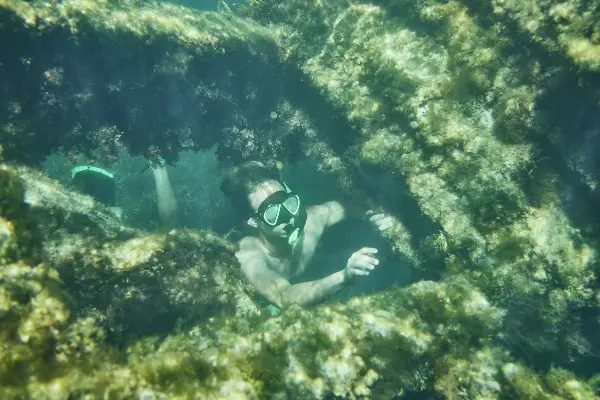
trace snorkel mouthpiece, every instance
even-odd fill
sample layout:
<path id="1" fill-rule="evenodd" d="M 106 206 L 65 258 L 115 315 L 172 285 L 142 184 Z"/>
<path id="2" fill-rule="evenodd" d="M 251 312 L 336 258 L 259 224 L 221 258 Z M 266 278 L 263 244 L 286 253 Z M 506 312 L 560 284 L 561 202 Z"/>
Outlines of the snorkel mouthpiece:
<path id="1" fill-rule="evenodd" d="M 288 236 L 288 245 L 292 245 L 298 240 L 300 235 L 302 231 L 302 228 L 296 227 L 296 226 L 292 224 L 285 226 L 284 230 Z"/>
<path id="2" fill-rule="evenodd" d="M 288 233 L 288 244 L 292 245 L 297 242 L 304 229 L 307 219 L 307 215 L 306 210 L 302 205 L 299 209 L 298 215 L 292 218 L 292 223 L 286 226 L 284 230 Z"/>

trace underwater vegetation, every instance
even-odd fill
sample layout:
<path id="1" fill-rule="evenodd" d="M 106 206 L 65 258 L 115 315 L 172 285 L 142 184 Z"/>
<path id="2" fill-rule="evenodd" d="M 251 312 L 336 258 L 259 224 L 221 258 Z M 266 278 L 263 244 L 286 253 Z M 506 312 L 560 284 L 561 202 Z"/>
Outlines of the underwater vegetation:
<path id="1" fill-rule="evenodd" d="M 598 246 L 600 235 L 599 153 L 600 116 L 600 11 L 593 1 L 356 1 L 254 0 L 240 15 L 197 12 L 179 6 L 141 1 L 36 1 L 0 0 L 0 36 L 0 77 L 0 144 L 5 162 L 0 167 L 0 398 L 407 398 L 417 393 L 429 398 L 597 399 L 600 315 Z M 101 205 L 58 184 L 35 169 L 47 156 L 58 151 L 110 163 L 120 151 L 176 162 L 181 151 L 215 148 L 222 164 L 257 158 L 271 165 L 310 156 L 324 173 L 336 178 L 340 192 L 359 205 L 384 210 L 396 219 L 387 237 L 396 256 L 433 279 L 307 310 L 292 306 L 275 319 L 265 314 L 251 287 L 240 278 L 232 244 L 210 231 L 181 230 L 151 233 L 125 226 Z"/>
<path id="2" fill-rule="evenodd" d="M 442 275 L 467 274 L 495 304 L 509 310 L 503 338 L 525 356 L 560 349 L 565 360 L 577 354 L 597 354 L 592 332 L 597 328 L 598 214 L 597 151 L 599 88 L 598 75 L 576 65 L 557 48 L 550 54 L 533 41 L 504 13 L 496 14 L 491 6 L 477 6 L 467 2 L 335 2 L 309 7 L 307 2 L 286 2 L 256 1 L 247 13 L 262 24 L 273 24 L 281 31 L 290 57 L 296 61 L 324 97 L 353 125 L 356 144 L 338 156 L 340 168 L 330 168 L 340 179 L 342 189 L 348 180 L 348 159 L 375 172 L 393 176 L 417 204 L 424 217 L 439 227 L 441 233 L 420 242 L 438 248 L 443 263 L 426 262 L 425 268 L 441 267 Z M 381 195 L 377 201 L 405 222 L 403 233 L 391 238 L 398 253 L 423 255 L 415 250 L 414 224 Z M 593 308 L 589 337 L 582 333 L 580 317 Z M 598 15 L 592 2 L 587 12 Z M 416 266 L 421 269 L 424 260 L 417 260 Z"/>
<path id="3" fill-rule="evenodd" d="M 594 398 L 593 389 L 565 369 L 555 368 L 541 376 L 513 358 L 498 343 L 505 311 L 489 303 L 483 294 L 464 277 L 449 278 L 441 282 L 422 281 L 414 285 L 310 310 L 293 307 L 276 318 L 263 317 L 250 296 L 253 291 L 239 280 L 231 248 L 208 232 L 172 232 L 162 235 L 144 235 L 119 226 L 117 218 L 83 196 L 70 192 L 36 171 L 3 165 L 0 170 L 2 186 L 0 209 L 3 243 L 1 254 L 0 299 L 2 347 L 0 351 L 0 392 L 3 398 L 231 398 L 323 398 L 328 396 L 390 398 L 410 391 L 435 390 L 449 398 L 514 396 L 522 398 Z M 180 316 L 179 321 L 170 321 L 160 314 L 163 307 Z M 160 284 L 162 292 L 150 293 Z M 206 259 L 217 260 L 206 266 Z"/>

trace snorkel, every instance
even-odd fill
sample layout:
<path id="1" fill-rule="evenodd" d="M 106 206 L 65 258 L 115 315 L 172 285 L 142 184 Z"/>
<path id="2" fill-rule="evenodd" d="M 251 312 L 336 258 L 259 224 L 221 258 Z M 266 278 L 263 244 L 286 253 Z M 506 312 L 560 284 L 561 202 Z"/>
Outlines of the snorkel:
<path id="1" fill-rule="evenodd" d="M 299 199 L 298 209 L 298 213 L 289 220 L 291 221 L 284 229 L 284 230 L 288 236 L 288 243 L 290 246 L 297 242 L 303 230 L 306 223 L 307 217 L 306 209 L 303 205 Z M 285 188 L 286 193 L 290 195 L 294 195 L 294 194 L 284 181 L 282 183 Z M 286 207 L 281 207 L 284 209 Z"/>
<path id="2" fill-rule="evenodd" d="M 300 236 L 303 231 L 306 222 L 307 216 L 306 211 L 303 206 L 298 217 L 293 217 L 291 221 L 284 229 L 284 230 L 288 236 L 288 243 L 290 246 L 296 243 Z"/>
<path id="3" fill-rule="evenodd" d="M 274 227 L 287 222 L 284 231 L 287 235 L 287 241 L 290 246 L 296 243 L 300 236 L 306 223 L 307 217 L 306 209 L 301 203 L 299 196 L 292 192 L 286 183 L 281 182 L 286 191 L 278 191 L 273 193 L 264 200 L 259 207 L 255 215 L 268 225 Z"/>

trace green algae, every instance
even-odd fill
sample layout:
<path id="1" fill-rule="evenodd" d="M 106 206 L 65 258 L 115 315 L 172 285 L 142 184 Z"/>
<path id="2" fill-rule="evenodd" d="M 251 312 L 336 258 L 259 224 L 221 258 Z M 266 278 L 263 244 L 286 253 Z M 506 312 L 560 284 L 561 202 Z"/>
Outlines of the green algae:
<path id="1" fill-rule="evenodd" d="M 545 1 L 527 1 L 523 2 L 509 1 L 493 1 L 494 11 L 499 14 L 505 14 L 516 21 L 521 29 L 529 34 L 531 38 L 542 45 L 550 51 L 557 52 L 562 52 L 581 68 L 600 71 L 600 27 L 598 23 L 598 10 L 592 2 L 584 1 L 559 2 Z"/>
<path id="2" fill-rule="evenodd" d="M 3 398 L 132 398 L 263 398 L 267 397 L 322 398 L 329 396 L 374 398 L 399 396 L 408 391 L 439 392 L 451 399 L 467 395 L 500 398 L 506 391 L 524 399 L 537 389 L 540 396 L 593 396 L 590 386 L 566 372 L 556 369 L 548 383 L 527 367 L 516 363 L 507 351 L 496 347 L 501 341 L 505 311 L 491 304 L 469 280 L 458 276 L 441 282 L 422 281 L 407 288 L 395 288 L 378 294 L 312 309 L 290 308 L 274 319 L 260 313 L 234 272 L 238 266 L 228 246 L 209 233 L 191 231 L 171 232 L 165 235 L 128 231 L 125 237 L 110 237 L 112 223 L 101 206 L 88 207 L 89 198 L 68 191 L 34 170 L 2 166 L 2 174 L 14 182 L 11 193 L 21 195 L 21 214 L 1 214 L 3 221 L 34 218 L 39 230 L 39 247 L 48 242 L 43 263 L 33 267 L 22 262 L 0 264 L 0 333 L 4 341 L 0 358 L 0 378 Z M 120 280 L 124 271 L 137 300 L 142 299 L 154 266 L 162 264 L 171 259 L 173 267 L 185 265 L 184 280 L 196 280 L 190 287 L 164 267 L 159 273 L 177 284 L 177 296 L 171 300 L 172 307 L 180 306 L 189 320 L 157 336 L 142 336 L 131 314 L 125 335 L 115 338 L 111 331 L 118 323 L 110 309 L 126 309 L 128 299 L 97 293 L 110 290 L 102 285 Z M 106 256 L 84 261 L 95 253 L 88 243 L 56 251 L 56 235 L 60 232 L 63 243 L 90 227 L 90 221 L 96 221 L 96 229 L 88 229 L 89 238 Z M 201 274 L 213 274 L 220 287 L 202 297 L 197 286 L 202 284 Z M 55 218 L 66 211 L 60 207 L 67 207 L 70 213 L 86 213 L 85 226 L 77 225 L 81 219 Z M 154 302 L 138 304 L 137 314 L 160 312 Z M 58 270 L 65 277 L 77 275 L 79 282 L 62 283 Z M 84 269 L 66 263 L 70 256 L 76 255 Z M 219 260 L 207 270 L 200 265 L 208 259 Z M 214 310 L 215 303 L 230 301 L 232 306 Z M 55 193 L 40 202 L 39 191 Z M 191 303 L 180 301 L 183 295 L 198 300 Z M 553 383 L 559 375 L 566 385 Z M 70 203 L 54 202 L 69 197 Z M 145 252 L 135 251 L 142 245 Z M 156 264 L 147 261 L 156 257 Z"/>
<path id="3" fill-rule="evenodd" d="M 20 218 L 20 216 L 27 213 L 28 206 L 23 201 L 24 193 L 22 187 L 12 174 L 8 174 L 5 168 L 0 171 L 0 185 L 2 193 L 0 208 L 0 214 L 4 216 L 0 222 L 0 260 L 3 264 L 13 262 L 20 259 L 31 259 L 36 260 L 38 256 L 32 244 L 35 240 L 35 232 L 29 220 Z"/>
<path id="4" fill-rule="evenodd" d="M 46 155 L 61 149 L 66 153 L 79 154 L 111 164 L 124 146 L 130 153 L 153 158 L 158 152 L 169 162 L 176 161 L 179 151 L 207 149 L 222 141 L 219 132 L 238 121 L 238 130 L 256 128 L 240 120 L 239 109 L 268 121 L 272 103 L 278 101 L 280 92 L 276 86 L 270 85 L 272 96 L 263 95 L 261 104 L 252 101 L 258 91 L 267 92 L 258 79 L 249 79 L 255 74 L 272 77 L 275 82 L 280 50 L 276 35 L 251 21 L 212 13 L 195 12 L 181 6 L 149 2 L 64 1 L 50 2 L 0 1 L 3 34 L 13 37 L 14 45 L 3 42 L 0 74 L 6 78 L 2 103 L 2 136 L 7 158 L 31 164 L 40 163 Z M 27 132 L 45 130 L 49 140 L 35 142 Z M 218 110 L 222 113 L 219 121 L 206 117 Z M 178 93 L 186 101 L 174 101 L 173 93 Z M 205 127 L 200 134 L 197 125 Z M 246 96 L 236 95 L 240 89 Z M 168 96 L 165 90 L 174 92 Z"/>
<path id="5" fill-rule="evenodd" d="M 330 394 L 343 397 L 390 397 L 408 390 L 432 390 L 433 385 L 450 399 L 457 393 L 468 393 L 475 396 L 500 393 L 506 387 L 524 394 L 540 378 L 521 365 L 516 375 L 510 356 L 501 350 L 488 348 L 500 334 L 505 313 L 488 302 L 482 294 L 465 279 L 452 279 L 445 282 L 420 282 L 408 288 L 396 288 L 383 293 L 309 310 L 293 307 L 274 318 L 254 317 L 227 312 L 196 327 L 165 337 L 148 337 L 132 340 L 122 349 L 108 343 L 102 321 L 107 318 L 101 309 L 90 310 L 80 306 L 93 304 L 94 300 L 78 297 L 72 287 L 63 285 L 56 270 L 44 265 L 33 267 L 21 264 L 2 264 L 0 286 L 2 297 L 1 331 L 4 342 L 0 374 L 5 398 L 29 397 L 34 398 L 127 398 L 140 396 L 154 398 L 254 398 L 277 397 L 292 393 L 295 398 L 322 398 Z M 7 168 L 2 172 L 31 188 L 53 184 L 46 178 L 20 167 L 20 179 L 14 169 Z M 585 383 L 563 374 L 569 384 L 540 388 L 543 392 L 575 396 L 577 392 L 590 393 Z M 205 241 L 199 248 L 208 252 L 223 251 L 220 246 Z M 191 244 L 182 241 L 180 251 L 185 258 Z M 145 272 L 139 269 L 130 279 L 144 279 Z M 119 274 L 118 268 L 106 272 L 105 280 Z M 41 231 L 45 232 L 43 214 L 39 212 Z M 220 286 L 231 287 L 229 295 L 235 290 L 231 283 L 221 282 Z M 113 298 L 109 301 L 117 306 L 121 300 Z M 54 184 L 58 192 L 65 190 Z M 182 292 L 194 289 L 181 287 Z M 86 271 L 93 274 L 91 265 Z M 67 293 L 76 295 L 70 300 Z M 460 374 L 461 380 L 452 379 Z"/>
<path id="6" fill-rule="evenodd" d="M 177 322 L 180 327 L 202 321 L 221 313 L 230 313 L 243 319 L 259 312 L 250 298 L 253 292 L 249 285 L 241 282 L 239 272 L 231 266 L 236 264 L 232 245 L 210 232 L 179 230 L 151 234 L 125 227 L 110 210 L 96 203 L 88 196 L 66 191 L 56 182 L 35 171 L 22 167 L 17 170 L 26 189 L 24 198 L 36 220 L 37 230 L 44 236 L 43 258 L 56 267 L 76 304 L 81 305 L 80 314 L 95 313 L 101 309 L 103 325 L 114 341 L 123 342 L 124 336 L 131 337 L 152 333 L 156 334 L 169 332 Z"/>
<path id="7" fill-rule="evenodd" d="M 310 114 L 281 103 L 267 113 L 270 121 L 282 120 L 303 138 L 302 152 L 318 161 L 321 170 L 337 177 L 341 189 L 363 202 L 394 211 L 395 227 L 388 234 L 393 250 L 420 269 L 440 268 L 445 278 L 438 282 L 425 281 L 347 302 L 305 310 L 293 306 L 274 319 L 261 314 L 252 298 L 253 290 L 241 281 L 231 245 L 210 232 L 178 231 L 150 234 L 128 228 L 91 199 L 72 193 L 27 168 L 0 167 L 0 334 L 3 345 L 0 357 L 0 379 L 3 398 L 235 398 L 313 398 L 342 397 L 389 398 L 413 392 L 450 398 L 595 398 L 593 380 L 588 384 L 559 366 L 598 351 L 592 337 L 584 329 L 583 311 L 598 310 L 597 228 L 585 226 L 562 206 L 559 190 L 568 187 L 566 169 L 575 172 L 594 195 L 598 171 L 585 154 L 596 133 L 571 137 L 568 123 L 550 129 L 543 121 L 562 104 L 559 89 L 594 82 L 595 61 L 594 10 L 547 2 L 495 2 L 475 7 L 469 2 L 291 2 L 253 1 L 247 12 L 257 22 L 269 27 L 268 41 L 282 48 L 273 58 L 289 65 L 297 62 L 305 80 L 348 124 L 352 147 L 334 147 L 334 132 L 314 129 Z M 164 6 L 126 10 L 103 3 L 65 2 L 42 8 L 39 2 L 1 1 L 2 8 L 33 30 L 67 29 L 77 38 L 91 32 L 128 32 L 134 42 L 159 39 L 189 48 L 168 61 L 175 71 L 187 71 L 190 53 L 209 55 L 251 45 L 265 38 L 263 29 L 231 16 L 186 16 L 186 10 Z M 368 189 L 371 167 L 390 175 L 420 209 L 419 223 L 433 224 L 437 230 L 423 238 L 415 236 L 411 218 L 393 206 L 390 193 L 373 194 Z M 550 54 L 542 54 L 529 43 L 514 48 L 515 24 Z M 599 99 L 596 90 L 579 89 L 578 106 Z M 276 149 L 260 150 L 271 164 L 282 154 Z M 256 131 L 231 130 L 233 136 L 256 139 Z M 566 168 L 542 161 L 550 154 L 565 162 Z M 206 35 L 206 20 L 218 21 L 211 29 L 220 33 Z M 60 71 L 49 71 L 48 80 L 60 82 Z M 178 320 L 158 321 L 156 315 L 176 315 Z M 546 357 L 547 362 L 535 365 L 530 355 Z M 556 177 L 550 184 L 538 181 L 541 176 Z M 115 129 L 105 127 L 101 132 L 117 136 Z M 568 69 L 571 62 L 587 74 Z M 493 4 L 497 14 L 483 15 Z"/>
<path id="8" fill-rule="evenodd" d="M 542 353 L 566 346 L 583 355 L 589 354 L 579 331 L 579 311 L 597 307 L 594 300 L 597 230 L 584 238 L 575 219 L 562 208 L 559 192 L 573 178 L 560 169 L 561 157 L 581 173 L 581 178 L 594 191 L 594 169 L 579 152 L 595 142 L 570 136 L 572 129 L 565 124 L 548 135 L 547 114 L 565 102 L 564 94 L 544 92 L 545 85 L 573 79 L 562 63 L 534 52 L 518 52 L 513 41 L 515 32 L 504 28 L 508 21 L 482 13 L 489 9 L 455 1 L 379 2 L 375 4 L 334 2 L 312 7 L 301 1 L 280 6 L 269 0 L 255 1 L 248 14 L 262 23 L 278 26 L 288 47 L 296 52 L 307 77 L 354 124 L 360 162 L 390 173 L 407 188 L 426 219 L 434 222 L 444 234 L 438 248 L 445 256 L 446 274 L 469 274 L 489 297 L 510 311 L 505 339 L 513 346 L 523 346 L 525 352 Z M 352 148 L 336 156 L 336 174 L 342 183 L 352 175 L 346 166 L 355 163 L 356 151 Z M 396 252 L 415 253 L 410 226 L 402 237 L 389 237 Z M 327 26 L 316 34 L 305 26 L 315 17 Z M 587 205 L 581 203 L 581 214 L 596 215 L 590 206 L 594 198 L 589 196 Z M 327 166 L 332 153 L 324 151 L 318 162 Z M 590 89 L 588 99 L 592 108 L 599 92 Z M 546 158 L 545 153 L 559 158 L 552 164 L 537 161 Z M 385 90 L 396 87 L 404 90 L 393 97 Z M 405 217 L 400 210 L 396 215 L 401 222 Z M 554 184 L 541 177 L 554 177 Z M 550 70 L 559 72 L 550 78 Z"/>

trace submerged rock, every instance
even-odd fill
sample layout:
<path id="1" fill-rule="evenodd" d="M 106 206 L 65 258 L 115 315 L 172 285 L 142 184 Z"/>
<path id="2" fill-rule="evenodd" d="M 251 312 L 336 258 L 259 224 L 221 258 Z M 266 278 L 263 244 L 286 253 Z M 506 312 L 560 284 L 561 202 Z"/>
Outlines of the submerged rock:
<path id="1" fill-rule="evenodd" d="M 596 354 L 600 344 L 593 333 L 599 329 L 597 292 L 600 215 L 597 208 L 599 180 L 598 147 L 600 90 L 595 56 L 598 46 L 595 38 L 597 7 L 591 2 L 576 2 L 568 5 L 545 1 L 516 2 L 508 1 L 474 2 L 430 0 L 408 1 L 333 1 L 315 4 L 302 0 L 287 1 L 256 0 L 246 12 L 253 20 L 280 30 L 287 57 L 299 64 L 307 79 L 352 127 L 346 134 L 354 144 L 343 149 L 326 146 L 328 131 L 318 136 L 323 146 L 307 150 L 324 170 L 336 175 L 341 187 L 350 192 L 361 190 L 360 197 L 377 197 L 377 205 L 395 216 L 399 227 L 386 232 L 393 249 L 421 269 L 446 276 L 467 275 L 496 305 L 509 310 L 505 323 L 505 338 L 511 347 L 546 369 L 552 361 L 565 365 Z M 568 44 L 554 45 L 569 38 L 582 45 L 580 57 L 573 55 Z M 359 165 L 361 179 L 353 179 L 354 165 Z M 406 195 L 399 202 L 397 192 Z"/>
<path id="2" fill-rule="evenodd" d="M 499 398 L 506 392 L 523 399 L 535 391 L 539 397 L 566 396 L 593 398 L 591 388 L 565 371 L 555 369 L 547 380 L 515 361 L 499 346 L 504 311 L 494 306 L 467 279 L 457 278 L 438 283 L 424 281 L 407 288 L 397 288 L 375 295 L 311 309 L 291 307 L 275 318 L 262 317 L 251 299 L 252 291 L 240 281 L 230 245 L 208 232 L 174 231 L 162 234 L 149 234 L 120 226 L 117 218 L 87 197 L 71 192 L 39 173 L 24 167 L 15 168 L 0 166 L 0 180 L 12 183 L 0 191 L 0 203 L 12 206 L 0 208 L 2 226 L 19 226 L 5 237 L 15 251 L 0 263 L 0 393 L 3 398 L 224 398 L 385 398 L 398 397 L 413 391 L 442 394 L 453 399 L 461 396 Z M 28 230 L 36 231 L 37 241 L 19 242 Z M 31 264 L 31 254 L 39 254 L 39 264 Z M 561 376 L 566 385 L 553 384 L 555 376 Z M 172 323 L 177 316 L 182 322 L 177 330 Z M 23 251 L 32 245 L 39 253 Z"/>
<path id="3" fill-rule="evenodd" d="M 40 236 L 42 259 L 56 268 L 69 291 L 78 315 L 100 314 L 109 335 L 119 342 L 123 340 L 122 335 L 130 336 L 165 333 L 172 330 L 177 321 L 181 326 L 196 324 L 221 313 L 249 317 L 259 313 L 251 298 L 254 289 L 241 281 L 232 245 L 211 232 L 180 230 L 150 234 L 123 226 L 116 215 L 90 197 L 68 190 L 39 172 L 21 166 L 15 170 L 24 189 L 24 199 L 28 205 L 30 218 L 36 221 L 37 232 Z"/>
<path id="4" fill-rule="evenodd" d="M 110 211 L 26 167 L 0 167 L 0 398 L 394 398 L 413 394 L 459 398 L 595 398 L 592 385 L 551 364 L 566 365 L 597 353 L 599 216 L 593 200 L 598 200 L 597 127 L 598 85 L 594 9 L 577 16 L 574 7 L 533 1 L 528 13 L 515 2 L 401 1 L 354 2 L 254 1 L 247 14 L 263 26 L 229 15 L 199 14 L 180 7 L 143 2 L 36 1 L 0 0 L 0 33 L 12 39 L 0 41 L 0 133 L 7 159 L 36 163 L 57 148 L 110 161 L 122 146 L 134 153 L 175 159 L 182 148 L 201 149 L 218 143 L 221 159 L 264 158 L 271 162 L 303 152 L 316 160 L 321 170 L 336 176 L 342 191 L 394 213 L 395 225 L 388 236 L 396 253 L 442 279 L 315 309 L 290 308 L 272 320 L 261 314 L 253 300 L 253 290 L 241 280 L 231 244 L 209 232 L 177 230 L 152 234 L 125 227 Z M 284 69 L 289 82 L 280 82 L 279 68 Z M 553 18 L 534 14 L 552 10 Z"/>
<path id="5" fill-rule="evenodd" d="M 3 94 L 0 100 L 0 139 L 5 145 L 5 158 L 33 164 L 41 162 L 44 157 L 60 149 L 74 156 L 84 153 L 91 158 L 113 163 L 119 150 L 125 148 L 131 153 L 154 157 L 159 155 L 170 162 L 176 160 L 180 151 L 207 149 L 223 142 L 220 154 L 235 158 L 222 136 L 224 130 L 251 132 L 261 130 L 261 123 L 273 125 L 270 116 L 283 96 L 278 69 L 280 49 L 275 34 L 247 19 L 231 18 L 221 14 L 196 11 L 172 4 L 141 1 L 92 1 L 70 0 L 57 2 L 1 0 L 0 5 L 0 35 L 12 38 L 0 44 L 0 74 Z M 256 142 L 255 153 L 267 146 Z"/>

